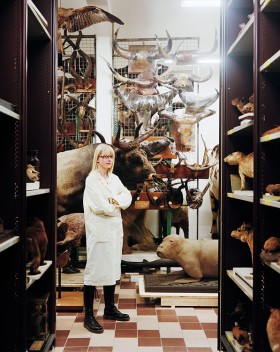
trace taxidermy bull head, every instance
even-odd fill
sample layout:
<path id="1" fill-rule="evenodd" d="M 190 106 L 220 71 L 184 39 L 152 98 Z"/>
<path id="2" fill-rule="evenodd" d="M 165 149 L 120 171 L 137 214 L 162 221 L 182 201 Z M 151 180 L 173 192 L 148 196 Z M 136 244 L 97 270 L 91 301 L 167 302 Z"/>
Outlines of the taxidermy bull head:
<path id="1" fill-rule="evenodd" d="M 156 48 L 155 47 L 134 51 L 130 51 L 119 46 L 117 41 L 118 29 L 117 29 L 113 37 L 113 48 L 116 53 L 121 57 L 127 59 L 131 63 L 136 64 L 140 72 L 146 71 L 155 72 L 156 70 L 156 61 L 162 58 L 170 52 L 172 48 L 172 40 L 168 32 L 166 30 L 168 40 L 166 48 L 161 48 L 158 43 Z"/>
<path id="2" fill-rule="evenodd" d="M 182 89 L 184 91 L 188 91 L 192 92 L 193 90 L 194 83 L 202 83 L 207 81 L 211 78 L 213 74 L 213 69 L 209 66 L 207 66 L 208 72 L 203 76 L 199 76 L 193 73 L 189 75 L 183 72 L 175 72 L 174 69 L 174 65 L 171 65 L 166 71 L 159 76 L 158 75 L 154 75 L 154 80 L 162 85 L 170 85 L 175 88 L 179 90 L 179 93 Z"/>
<path id="3" fill-rule="evenodd" d="M 206 52 L 195 52 L 192 50 L 184 50 L 178 51 L 174 54 L 166 54 L 166 50 L 160 48 L 162 47 L 158 43 L 160 55 L 166 59 L 174 61 L 179 65 L 195 64 L 199 63 L 199 59 L 204 57 L 208 57 L 214 53 L 217 50 L 218 46 L 218 39 L 217 30 L 215 30 L 215 36 L 213 45 L 211 50 Z"/>
<path id="4" fill-rule="evenodd" d="M 151 118 L 155 113 L 164 109 L 167 103 L 175 97 L 177 93 L 177 89 L 172 88 L 167 92 L 161 94 L 155 95 L 141 95 L 136 93 L 133 89 L 131 90 L 126 89 L 124 90 L 119 87 L 115 87 L 114 92 L 123 102 L 126 107 L 136 115 L 136 121 L 137 125 L 143 124 L 139 134 L 146 133 L 149 128 L 151 128 Z"/>
<path id="5" fill-rule="evenodd" d="M 205 109 L 204 111 L 194 114 L 186 114 L 182 116 L 179 116 L 174 113 L 171 113 L 165 110 L 159 113 L 159 120 L 165 118 L 172 121 L 171 128 L 171 134 L 174 139 L 177 152 L 187 152 L 191 150 L 194 142 L 193 141 L 194 137 L 193 132 L 193 128 L 195 124 L 200 122 L 205 118 L 214 114 L 215 114 L 215 110 Z"/>

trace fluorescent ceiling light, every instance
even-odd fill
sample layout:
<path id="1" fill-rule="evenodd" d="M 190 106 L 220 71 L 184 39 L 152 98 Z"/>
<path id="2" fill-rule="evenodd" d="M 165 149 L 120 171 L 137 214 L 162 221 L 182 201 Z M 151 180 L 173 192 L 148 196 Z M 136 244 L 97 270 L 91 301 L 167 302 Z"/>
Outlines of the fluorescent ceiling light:
<path id="1" fill-rule="evenodd" d="M 181 7 L 220 7 L 220 0 L 182 0 L 181 3 Z"/>

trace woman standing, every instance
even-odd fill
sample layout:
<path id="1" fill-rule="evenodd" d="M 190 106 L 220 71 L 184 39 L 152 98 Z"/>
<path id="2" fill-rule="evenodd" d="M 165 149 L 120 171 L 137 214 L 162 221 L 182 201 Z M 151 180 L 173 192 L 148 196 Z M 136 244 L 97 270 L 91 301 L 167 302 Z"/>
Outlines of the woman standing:
<path id="1" fill-rule="evenodd" d="M 103 333 L 103 327 L 98 323 L 93 315 L 93 308 L 94 294 L 97 286 L 103 286 L 105 305 L 103 318 L 112 320 L 127 321 L 130 319 L 129 315 L 121 313 L 115 306 L 114 301 L 114 296 L 116 281 L 120 279 L 121 273 L 121 262 L 123 239 L 123 227 L 121 213 L 121 209 L 127 209 L 131 203 L 132 198 L 129 190 L 123 185 L 118 176 L 112 173 L 115 155 L 113 148 L 106 144 L 99 144 L 96 149 L 94 155 L 92 169 L 86 180 L 83 202 L 84 208 L 86 235 L 87 259 L 84 275 L 84 298 L 85 314 L 84 327 L 90 331 L 96 333 Z"/>

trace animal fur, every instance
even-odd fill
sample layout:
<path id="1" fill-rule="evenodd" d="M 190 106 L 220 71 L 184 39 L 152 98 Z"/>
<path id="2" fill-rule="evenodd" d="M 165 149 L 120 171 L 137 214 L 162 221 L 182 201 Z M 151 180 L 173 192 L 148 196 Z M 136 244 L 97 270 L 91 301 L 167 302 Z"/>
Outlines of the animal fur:
<path id="1" fill-rule="evenodd" d="M 251 224 L 250 223 L 246 223 L 244 222 L 241 226 L 231 232 L 231 236 L 236 239 L 240 240 L 240 241 L 248 244 L 251 253 L 252 261 L 252 265 L 253 263 L 253 229 Z"/>
<path id="2" fill-rule="evenodd" d="M 29 223 L 26 229 L 27 249 L 27 254 L 28 262 L 30 262 L 30 270 L 29 275 L 35 275 L 40 274 L 38 267 L 45 264 L 44 262 L 46 254 L 48 242 L 48 239 L 43 221 L 38 218 L 34 217 L 29 219 Z"/>
<path id="3" fill-rule="evenodd" d="M 27 179 L 33 182 L 38 181 L 39 181 L 39 172 L 36 170 L 35 169 L 33 165 L 29 164 L 27 166 L 26 173 Z"/>
<path id="4" fill-rule="evenodd" d="M 272 352 L 280 352 L 280 309 L 271 309 L 271 313 L 269 319 L 268 318 L 266 329 L 269 342 Z"/>
<path id="5" fill-rule="evenodd" d="M 272 236 L 265 241 L 263 250 L 261 252 L 260 257 L 262 261 L 269 262 L 278 262 L 276 263 L 280 264 L 280 238 L 279 238 Z"/>
<path id="6" fill-rule="evenodd" d="M 254 112 L 254 97 L 253 95 L 249 98 L 249 102 L 247 104 L 244 98 L 237 97 L 235 98 L 231 101 L 232 105 L 236 107 L 242 114 L 245 114 L 250 112 Z"/>
<path id="7" fill-rule="evenodd" d="M 210 168 L 209 173 L 209 183 L 210 181 L 209 191 L 210 201 L 212 216 L 211 235 L 212 239 L 218 239 L 219 237 L 218 224 L 218 219 L 220 206 L 219 195 L 219 145 L 215 145 L 217 146 L 214 146 L 210 154 L 209 159 L 209 164 L 215 164 L 214 166 Z"/>
<path id="8" fill-rule="evenodd" d="M 61 246 L 65 245 L 69 245 L 77 247 L 80 245 L 81 238 L 84 233 L 85 235 L 85 225 L 84 214 L 82 213 L 74 213 L 70 214 L 64 215 L 58 218 L 58 240 L 57 245 Z"/>
<path id="9" fill-rule="evenodd" d="M 272 195 L 279 196 L 280 194 L 280 184 L 269 184 L 266 188 L 266 192 L 267 192 Z"/>
<path id="10" fill-rule="evenodd" d="M 250 336 L 248 331 L 243 329 L 238 326 L 234 326 L 232 329 L 233 336 L 235 340 L 237 340 L 240 345 L 244 345 L 250 342 L 249 341 Z"/>
<path id="11" fill-rule="evenodd" d="M 203 277 L 210 278 L 218 278 L 218 241 L 210 240 L 196 240 L 186 239 L 179 235 L 167 235 L 157 249 L 157 255 L 161 258 L 172 259 L 181 265 L 187 275 L 196 279 L 202 279 Z"/>
<path id="12" fill-rule="evenodd" d="M 253 178 L 254 176 L 254 153 L 251 153 L 247 155 L 242 152 L 238 151 L 237 151 L 230 154 L 226 157 L 224 158 L 224 162 L 228 163 L 230 165 L 238 165 L 238 169 L 239 175 L 241 179 L 241 188 L 239 189 L 244 190 L 245 188 L 245 179 L 246 177 Z"/>

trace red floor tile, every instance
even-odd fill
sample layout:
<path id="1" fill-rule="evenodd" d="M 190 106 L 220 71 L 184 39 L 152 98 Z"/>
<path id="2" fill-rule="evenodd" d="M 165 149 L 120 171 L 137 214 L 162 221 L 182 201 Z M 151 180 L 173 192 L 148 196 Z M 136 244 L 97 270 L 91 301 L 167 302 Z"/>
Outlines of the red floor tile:
<path id="1" fill-rule="evenodd" d="M 169 309 L 171 310 L 163 309 L 160 309 L 156 310 L 157 315 L 160 316 L 164 316 L 168 315 L 168 316 L 172 315 L 176 316 L 176 314 L 175 310 Z"/>
<path id="2" fill-rule="evenodd" d="M 196 316 L 178 316 L 178 321 L 181 322 L 197 322 L 199 323 L 198 317 Z"/>
<path id="3" fill-rule="evenodd" d="M 69 338 L 66 343 L 66 347 L 88 347 L 89 345 L 90 339 L 88 338 Z"/>
<path id="4" fill-rule="evenodd" d="M 178 322 L 178 319 L 176 315 L 159 315 L 158 317 L 158 321 L 161 322 Z"/>
<path id="5" fill-rule="evenodd" d="M 176 346 L 176 352 L 188 352 L 189 350 L 185 347 Z M 174 347 L 169 347 L 163 346 L 163 352 L 175 352 L 174 349 Z"/>
<path id="6" fill-rule="evenodd" d="M 117 330 L 116 329 L 115 336 L 117 338 L 133 338 L 137 337 L 137 330 L 133 330 L 131 329 L 129 330 L 121 329 Z"/>
<path id="7" fill-rule="evenodd" d="M 138 336 L 142 338 L 143 336 L 143 338 L 148 337 L 160 337 L 160 334 L 158 330 L 138 330 Z"/>
<path id="8" fill-rule="evenodd" d="M 64 347 L 64 352 L 88 352 L 88 347 L 66 347 L 65 349 Z"/>
<path id="9" fill-rule="evenodd" d="M 154 337 L 146 338 L 139 337 L 138 340 L 138 346 L 150 346 L 148 347 L 155 346 L 161 346 L 161 339 L 159 338 Z"/>
<path id="10" fill-rule="evenodd" d="M 201 330 L 202 328 L 201 324 L 200 323 L 192 322 L 180 322 L 181 329 L 184 330 Z"/>
<path id="11" fill-rule="evenodd" d="M 88 352 L 88 347 L 65 347 L 64 350 L 64 352 Z"/>
<path id="12" fill-rule="evenodd" d="M 185 342 L 183 338 L 163 338 L 161 339 L 162 341 L 162 346 L 167 346 L 172 347 L 170 346 L 176 347 L 174 346 L 178 347 L 177 346 L 185 347 Z"/>
<path id="13" fill-rule="evenodd" d="M 116 330 L 125 330 L 123 329 L 127 330 L 129 329 L 136 330 L 137 328 L 137 323 L 135 322 L 117 322 L 116 325 Z"/>

